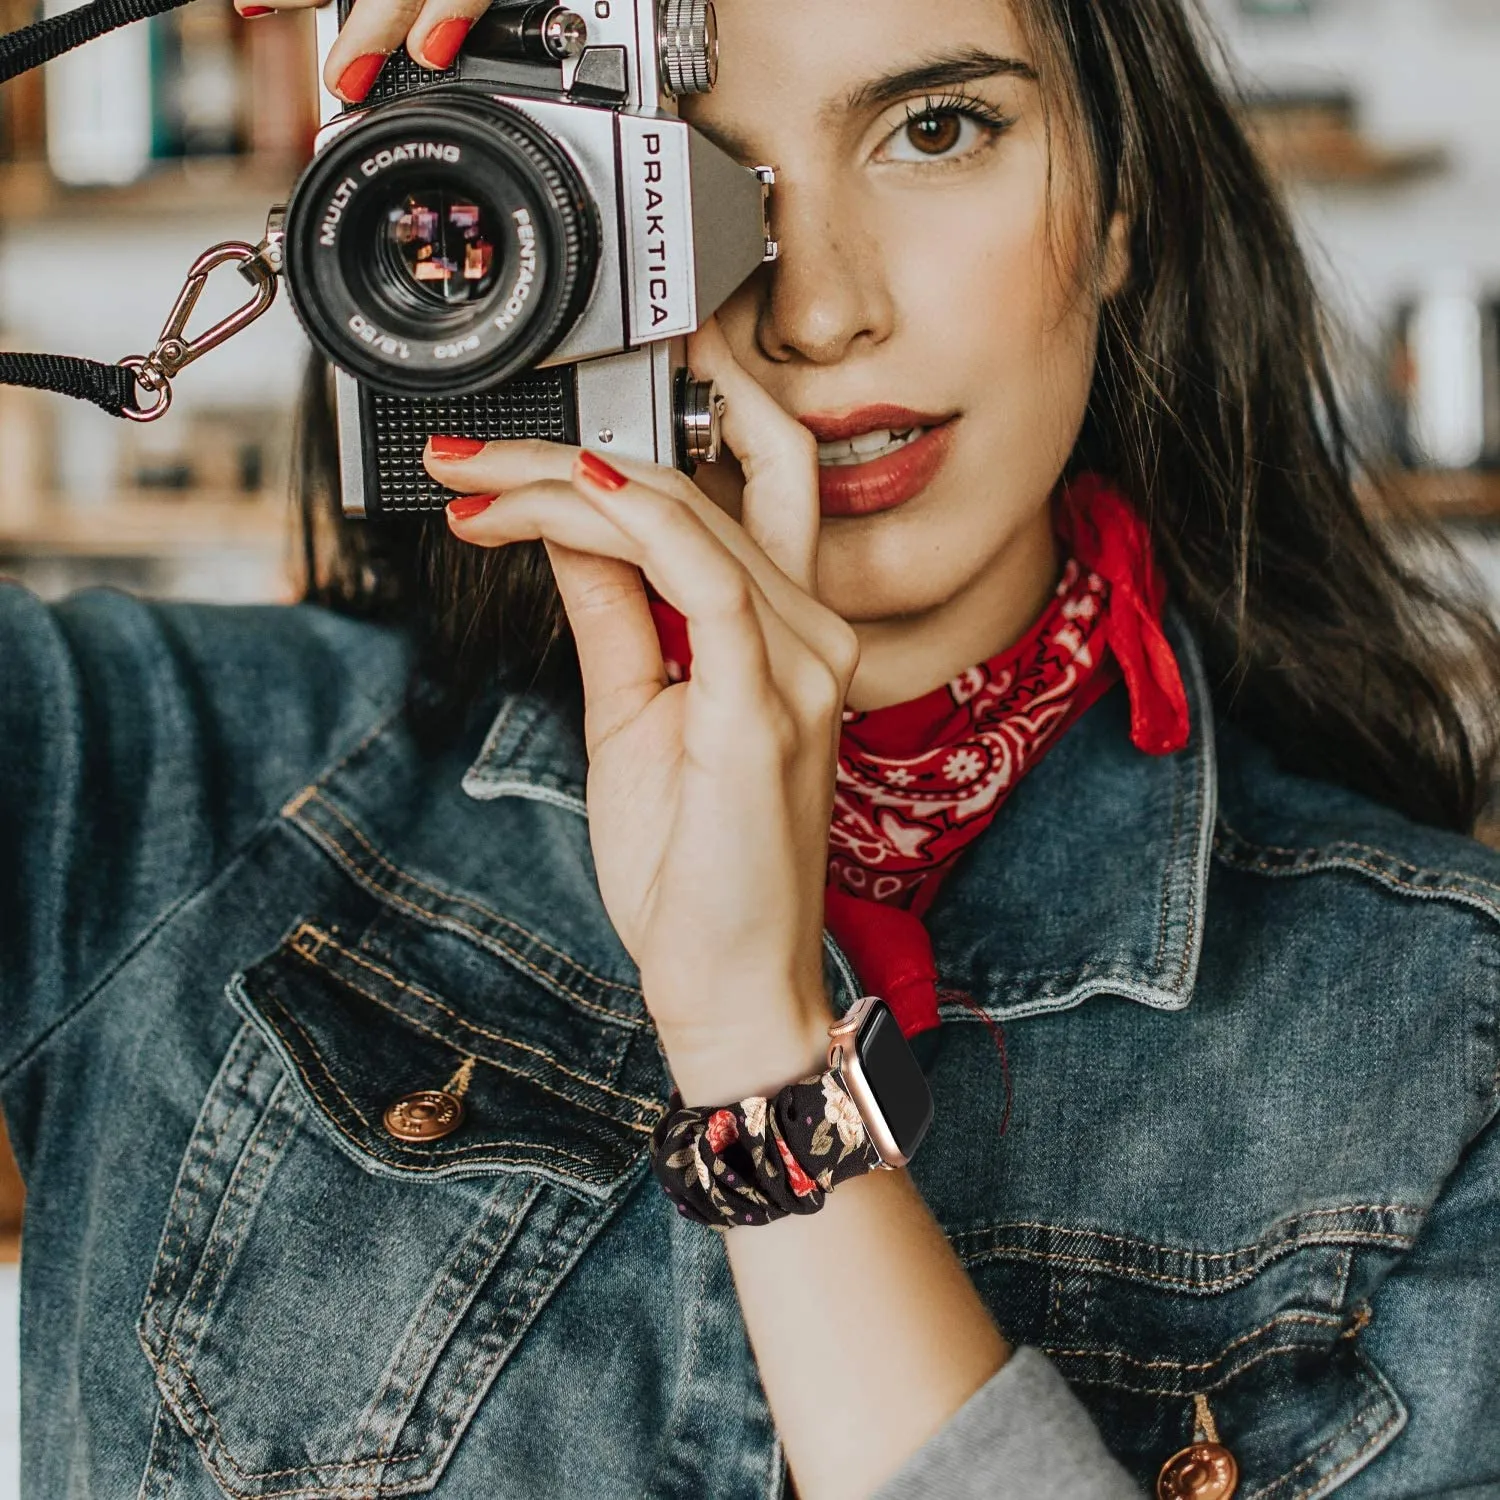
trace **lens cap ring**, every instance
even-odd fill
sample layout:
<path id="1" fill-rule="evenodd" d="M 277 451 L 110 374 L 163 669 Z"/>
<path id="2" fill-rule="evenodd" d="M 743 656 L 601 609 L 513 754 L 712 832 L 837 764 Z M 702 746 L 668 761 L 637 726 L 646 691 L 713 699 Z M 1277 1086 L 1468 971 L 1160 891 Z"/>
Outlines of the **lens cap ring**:
<path id="1" fill-rule="evenodd" d="M 601 233 L 597 210 L 572 160 L 543 130 L 518 110 L 472 91 L 429 90 L 419 98 L 379 108 L 327 146 L 298 184 L 288 209 L 284 242 L 288 291 L 311 342 L 350 375 L 396 395 L 475 394 L 534 366 L 556 347 L 586 307 L 597 274 Z M 466 224 L 481 217 L 502 232 L 493 249 L 499 269 L 491 295 L 450 308 L 393 283 L 392 256 L 381 251 L 398 203 L 407 195 L 473 198 Z"/>

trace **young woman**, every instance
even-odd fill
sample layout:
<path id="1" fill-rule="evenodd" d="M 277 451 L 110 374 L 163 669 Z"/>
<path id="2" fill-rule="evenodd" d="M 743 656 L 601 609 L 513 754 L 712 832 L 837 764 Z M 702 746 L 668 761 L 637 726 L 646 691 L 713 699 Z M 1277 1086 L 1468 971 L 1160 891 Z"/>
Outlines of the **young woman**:
<path id="1" fill-rule="evenodd" d="M 719 0 L 724 70 L 692 121 L 747 162 L 774 162 L 780 262 L 750 281 L 691 346 L 693 364 L 727 393 L 729 460 L 696 478 L 565 450 L 433 433 L 425 462 L 456 500 L 421 536 L 308 523 L 311 604 L 247 611 L 0 592 L 4 1103 L 31 1192 L 22 1273 L 26 1493 L 206 1497 L 870 1496 L 1405 1496 L 1487 1492 L 1500 1478 L 1500 861 L 1468 838 L 1488 784 L 1500 651 L 1493 628 L 1408 569 L 1362 510 L 1305 269 L 1176 0 Z M 886 997 L 928 1076 L 936 1118 L 909 1171 L 871 1170 L 866 1112 L 824 1072 L 829 1024 L 864 992 Z M 450 60 L 483 0 L 359 0 L 329 63 L 328 83 L 356 102 L 397 45 L 431 66 Z"/>

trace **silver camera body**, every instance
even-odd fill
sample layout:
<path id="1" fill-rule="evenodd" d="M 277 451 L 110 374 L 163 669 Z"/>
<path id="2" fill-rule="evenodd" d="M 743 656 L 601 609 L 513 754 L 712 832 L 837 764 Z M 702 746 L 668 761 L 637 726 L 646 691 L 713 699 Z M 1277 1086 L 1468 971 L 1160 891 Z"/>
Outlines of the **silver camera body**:
<path id="1" fill-rule="evenodd" d="M 717 32 L 711 0 L 577 0 L 581 8 L 500 0 L 473 27 L 453 68 L 435 75 L 399 52 L 389 59 L 364 105 L 350 109 L 325 91 L 316 154 L 288 204 L 283 243 L 285 282 L 309 338 L 334 363 L 343 511 L 360 518 L 437 510 L 451 497 L 428 478 L 419 461 L 427 435 L 450 432 L 484 439 L 538 437 L 687 469 L 717 456 L 720 399 L 685 370 L 684 340 L 777 250 L 768 230 L 769 170 L 747 170 L 676 115 L 677 97 L 710 90 L 717 75 Z M 351 0 L 319 12 L 319 73 Z"/>

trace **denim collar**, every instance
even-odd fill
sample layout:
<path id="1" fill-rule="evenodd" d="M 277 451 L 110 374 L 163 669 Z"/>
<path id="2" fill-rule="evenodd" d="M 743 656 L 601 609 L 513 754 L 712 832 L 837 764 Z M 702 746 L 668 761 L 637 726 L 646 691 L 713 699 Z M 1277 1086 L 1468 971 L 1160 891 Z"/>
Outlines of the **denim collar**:
<path id="1" fill-rule="evenodd" d="M 992 1015 L 1002 1019 L 1067 1009 L 1104 992 L 1162 1010 L 1180 1010 L 1189 1003 L 1200 957 L 1217 793 L 1212 706 L 1196 641 L 1181 617 L 1169 612 L 1167 627 L 1186 685 L 1192 723 L 1189 746 L 1173 756 L 1148 756 L 1130 744 L 1128 697 L 1117 684 L 1023 778 L 985 833 L 966 850 L 927 915 L 941 986 L 966 992 Z M 585 816 L 586 753 L 572 722 L 539 694 L 507 689 L 478 756 L 463 777 L 463 790 L 478 801 L 513 796 L 546 802 Z M 943 1014 L 961 1018 L 965 1008 L 950 1001 Z"/>

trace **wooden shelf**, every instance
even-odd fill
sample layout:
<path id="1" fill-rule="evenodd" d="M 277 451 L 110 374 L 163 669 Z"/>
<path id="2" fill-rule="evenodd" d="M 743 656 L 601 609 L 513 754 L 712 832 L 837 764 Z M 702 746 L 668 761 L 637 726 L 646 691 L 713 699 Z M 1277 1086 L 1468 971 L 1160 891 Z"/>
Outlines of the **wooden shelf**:
<path id="1" fill-rule="evenodd" d="M 297 161 L 207 157 L 165 163 L 139 181 L 119 186 L 69 187 L 55 181 L 44 161 L 0 163 L 0 225 L 105 218 L 151 219 L 155 221 L 248 215 L 260 224 L 270 206 L 285 201 L 303 163 Z"/>
<path id="2" fill-rule="evenodd" d="M 1449 165 L 1448 151 L 1437 145 L 1390 147 L 1372 141 L 1360 132 L 1355 101 L 1348 97 L 1270 97 L 1247 103 L 1243 118 L 1247 130 L 1260 155 L 1275 176 L 1292 185 L 1379 187 L 1401 184 L 1439 173 Z"/>
<path id="3" fill-rule="evenodd" d="M 32 524 L 0 528 L 0 555 L 138 558 L 179 556 L 221 550 L 281 553 L 288 545 L 293 531 L 290 501 L 275 497 L 259 498 L 197 494 L 176 499 L 124 496 L 88 509 L 50 501 Z"/>
<path id="4" fill-rule="evenodd" d="M 1398 501 L 1442 520 L 1500 522 L 1500 472 L 1473 470 L 1469 471 L 1395 471 L 1383 476 L 1382 481 L 1392 492 Z"/>

